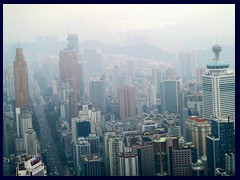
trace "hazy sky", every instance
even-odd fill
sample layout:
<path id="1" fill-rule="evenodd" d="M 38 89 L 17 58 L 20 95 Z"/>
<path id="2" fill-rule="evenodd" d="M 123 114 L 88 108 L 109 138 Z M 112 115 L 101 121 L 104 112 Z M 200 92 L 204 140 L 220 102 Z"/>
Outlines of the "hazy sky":
<path id="1" fill-rule="evenodd" d="M 4 42 L 16 42 L 19 38 L 21 42 L 30 41 L 34 41 L 36 36 L 47 35 L 54 35 L 58 36 L 60 40 L 66 40 L 69 25 L 70 33 L 78 33 L 80 41 L 91 39 L 101 39 L 101 37 L 114 35 L 119 32 L 125 32 L 136 29 L 157 29 L 179 24 L 189 24 L 189 31 L 193 27 L 197 29 L 201 29 L 209 33 L 216 34 L 226 34 L 234 43 L 235 33 L 235 5 L 185 5 L 181 4 L 175 5 L 172 4 L 168 5 L 159 4 L 147 5 L 123 5 L 125 4 L 117 5 L 41 5 L 5 5 L 3 7 L 3 35 Z"/>

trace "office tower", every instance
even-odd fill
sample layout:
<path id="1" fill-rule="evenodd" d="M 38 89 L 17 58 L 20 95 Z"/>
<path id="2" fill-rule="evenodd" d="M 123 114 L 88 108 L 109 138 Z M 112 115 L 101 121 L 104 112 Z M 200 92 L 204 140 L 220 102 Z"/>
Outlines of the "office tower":
<path id="1" fill-rule="evenodd" d="M 111 136 L 113 137 L 109 137 L 108 142 L 108 152 L 109 160 L 110 176 L 119 176 L 121 175 L 120 170 L 120 164 L 118 154 L 123 152 L 124 150 L 124 141 L 123 137 L 117 136 Z"/>
<path id="2" fill-rule="evenodd" d="M 160 175 L 162 176 L 171 175 L 173 174 L 172 161 L 172 151 L 178 148 L 179 148 L 179 139 L 178 137 L 174 137 L 164 136 L 166 137 L 161 137 L 156 139 L 153 141 L 154 151 L 155 170 L 155 173 Z"/>
<path id="3" fill-rule="evenodd" d="M 98 155 L 84 155 L 83 157 L 82 155 L 83 172 L 83 176 L 103 176 L 105 175 L 104 168 L 104 162 L 102 157 Z"/>
<path id="4" fill-rule="evenodd" d="M 78 38 L 78 34 L 68 34 L 68 36 L 67 41 L 68 39 L 67 49 L 71 50 L 75 50 L 77 54 L 77 58 L 79 58 L 79 53 Z"/>
<path id="5" fill-rule="evenodd" d="M 71 119 L 72 123 L 72 141 L 78 141 L 76 140 L 80 137 L 85 137 L 89 136 L 89 135 L 91 132 L 91 123 L 87 120 L 82 120 L 78 118 L 73 118 Z"/>
<path id="6" fill-rule="evenodd" d="M 17 154 L 21 154 L 26 152 L 26 146 L 25 141 L 26 143 L 25 134 L 28 130 L 28 129 L 32 129 L 32 115 L 30 110 L 29 109 L 21 108 L 23 109 L 17 108 L 16 109 L 16 116 L 17 134 L 17 138 L 15 139 L 16 151 Z"/>
<path id="7" fill-rule="evenodd" d="M 162 80 L 162 73 L 160 69 L 158 68 L 153 68 L 152 71 L 152 76 L 153 86 L 155 87 L 156 97 L 156 98 L 160 98 L 161 96 L 160 83 Z"/>
<path id="8" fill-rule="evenodd" d="M 38 153 L 37 150 L 36 134 L 34 130 L 32 129 L 28 129 L 25 134 L 25 138 L 26 152 L 27 155 L 36 155 Z"/>
<path id="9" fill-rule="evenodd" d="M 18 161 L 16 169 L 16 176 L 47 176 L 47 169 L 43 162 L 42 163 L 42 159 L 39 155 L 33 156 L 34 155 L 25 156 L 27 155 L 17 156 Z"/>
<path id="10" fill-rule="evenodd" d="M 211 130 L 210 123 L 203 118 L 194 116 L 191 116 L 188 120 L 185 125 L 186 133 L 186 141 L 189 142 L 193 142 L 197 149 L 197 155 L 199 159 L 202 156 L 206 156 L 206 136 L 210 134 L 211 132 Z"/>
<path id="11" fill-rule="evenodd" d="M 188 109 L 186 108 L 182 108 L 181 115 L 181 121 L 180 125 L 181 129 L 181 133 L 183 136 L 186 141 L 186 135 L 187 137 L 186 130 L 186 125 L 185 125 L 188 119 Z"/>
<path id="12" fill-rule="evenodd" d="M 119 96 L 119 100 L 120 114 L 121 120 L 125 120 L 129 119 L 131 120 L 135 120 L 136 110 L 135 93 L 135 87 L 131 86 L 120 86 L 118 90 Z"/>
<path id="13" fill-rule="evenodd" d="M 206 139 L 207 153 L 208 173 L 209 176 L 213 176 L 216 175 L 216 168 L 226 169 L 225 168 L 226 163 L 225 158 L 225 153 L 229 154 L 234 153 L 235 155 L 235 131 L 234 127 L 235 119 L 232 119 L 224 117 L 220 117 L 212 119 L 211 120 L 211 135 L 208 135 Z"/>
<path id="14" fill-rule="evenodd" d="M 148 86 L 148 106 L 151 110 L 155 105 L 156 107 L 156 93 L 155 88 L 152 84 L 149 88 Z"/>
<path id="15" fill-rule="evenodd" d="M 116 133 L 114 132 L 106 132 L 104 135 L 104 154 L 105 162 L 104 160 L 105 164 L 105 171 L 107 176 L 110 176 L 110 161 L 109 157 L 110 159 L 109 152 L 109 139 L 112 137 L 116 136 Z"/>
<path id="16" fill-rule="evenodd" d="M 176 113 L 180 112 L 180 102 L 179 98 L 180 84 L 180 80 L 163 80 L 161 83 L 162 97 L 162 101 L 163 112 L 167 111 L 171 113 Z"/>
<path id="17" fill-rule="evenodd" d="M 79 76 L 77 58 L 77 55 L 75 50 L 64 49 L 66 50 L 60 50 L 60 59 L 59 63 L 60 71 L 60 79 L 62 83 L 66 83 L 69 82 L 73 90 L 73 97 L 70 99 L 72 100 L 71 105 L 71 117 L 78 117 L 77 104 L 80 98 L 80 97 Z"/>
<path id="18" fill-rule="evenodd" d="M 105 86 L 105 82 L 103 78 L 98 77 L 94 77 L 90 79 L 90 97 L 92 104 L 93 108 L 97 109 L 95 110 L 100 110 L 103 115 L 106 111 L 106 101 Z"/>
<path id="19" fill-rule="evenodd" d="M 83 174 L 83 173 L 82 156 L 85 155 L 90 155 L 90 144 L 86 141 L 84 137 L 81 137 L 77 139 L 78 140 L 74 142 L 73 147 L 73 159 L 76 175 L 79 176 Z"/>
<path id="20" fill-rule="evenodd" d="M 113 70 L 112 71 L 112 91 L 113 97 L 118 97 L 118 89 L 120 85 L 119 78 L 120 74 L 120 70 L 118 66 L 114 66 Z"/>
<path id="21" fill-rule="evenodd" d="M 194 78 L 195 78 L 196 61 L 196 57 L 194 52 L 183 52 L 179 53 L 179 61 L 180 67 L 179 65 L 180 71 L 180 73 L 183 80 L 183 83 L 187 82 L 186 81 L 186 80 L 190 80 Z"/>
<path id="22" fill-rule="evenodd" d="M 89 142 L 90 146 L 90 149 L 91 155 L 100 155 L 100 137 L 96 136 L 96 134 L 92 133 L 87 137 L 86 136 L 86 140 Z"/>
<path id="23" fill-rule="evenodd" d="M 196 78 L 197 82 L 202 83 L 202 75 L 205 74 L 206 69 L 204 68 L 206 67 L 198 66 L 197 65 L 196 72 Z"/>
<path id="24" fill-rule="evenodd" d="M 8 157 L 12 154 L 15 154 L 15 139 L 17 134 L 16 131 L 16 124 L 13 112 L 3 112 L 3 155 L 4 157 Z"/>
<path id="25" fill-rule="evenodd" d="M 67 121 L 70 125 L 71 115 L 70 107 L 73 100 L 72 101 L 73 95 L 73 90 L 69 82 L 65 82 L 67 83 L 60 83 L 58 89 L 59 89 L 58 93 L 59 91 L 60 101 L 60 114 L 61 120 Z"/>
<path id="26" fill-rule="evenodd" d="M 203 117 L 208 118 L 212 117 L 227 116 L 234 116 L 235 114 L 235 75 L 234 71 L 229 70 L 229 63 L 225 62 L 226 61 L 221 60 L 219 55 L 221 51 L 221 46 L 217 45 L 213 45 L 213 51 L 215 54 L 215 58 L 211 60 L 213 61 L 208 62 L 206 66 L 208 70 L 207 74 L 202 75 L 203 96 L 204 108 L 203 113 Z"/>
<path id="27" fill-rule="evenodd" d="M 84 103 L 85 97 L 85 92 L 84 87 L 85 89 L 84 85 L 85 85 L 84 81 L 85 77 L 84 68 L 87 68 L 83 66 L 85 65 L 84 64 L 82 60 L 79 60 L 78 63 L 79 78 L 80 92 L 80 98 Z"/>
<path id="28" fill-rule="evenodd" d="M 7 96 L 13 99 L 15 98 L 15 94 L 14 83 L 14 76 L 12 67 L 7 67 L 5 71 L 5 82 L 6 84 Z"/>
<path id="29" fill-rule="evenodd" d="M 118 155 L 120 160 L 119 159 L 120 165 L 120 175 L 123 176 L 137 176 L 139 175 L 138 170 L 138 157 L 136 153 L 126 152 L 128 153 L 122 153 Z"/>
<path id="30" fill-rule="evenodd" d="M 15 90 L 16 106 L 17 108 L 21 108 L 25 107 L 26 108 L 30 108 L 30 99 L 28 81 L 28 75 L 27 62 L 26 62 L 24 57 L 22 48 L 17 48 L 16 51 L 16 55 L 15 60 L 13 65 L 14 67 L 14 84 Z"/>
<path id="31" fill-rule="evenodd" d="M 197 163 L 197 157 L 196 150 L 195 146 L 191 143 L 186 143 L 182 145 L 179 148 L 172 150 L 172 156 L 173 174 L 171 175 L 176 176 L 191 176 L 192 174 L 192 163 Z"/>
<path id="32" fill-rule="evenodd" d="M 84 58 L 83 59 L 87 62 L 88 66 L 88 70 L 89 74 L 101 74 L 103 73 L 102 60 L 102 51 L 99 49 L 84 49 L 84 55 L 83 53 Z"/>
<path id="33" fill-rule="evenodd" d="M 137 144 L 133 145 L 133 152 L 136 152 L 138 156 L 138 160 L 139 174 L 141 176 L 154 176 L 155 174 L 154 156 L 153 144 L 143 143 L 145 144 Z"/>

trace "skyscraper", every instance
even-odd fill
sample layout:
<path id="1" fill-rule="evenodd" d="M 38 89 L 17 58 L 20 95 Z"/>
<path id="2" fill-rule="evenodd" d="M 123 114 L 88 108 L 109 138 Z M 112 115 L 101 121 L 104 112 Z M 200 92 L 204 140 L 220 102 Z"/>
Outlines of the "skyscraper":
<path id="1" fill-rule="evenodd" d="M 183 80 L 183 82 L 184 84 L 186 80 L 190 80 L 194 78 L 195 76 L 195 72 L 196 66 L 195 68 L 196 60 L 195 53 L 193 52 L 183 52 L 179 54 L 180 68 L 180 73 Z"/>
<path id="2" fill-rule="evenodd" d="M 103 78 L 98 77 L 94 77 L 90 79 L 90 97 L 92 104 L 93 108 L 94 108 L 101 111 L 101 113 L 105 113 L 106 109 L 106 102 L 105 87 L 105 83 Z"/>
<path id="3" fill-rule="evenodd" d="M 76 51 L 77 56 L 79 59 L 79 53 L 78 38 L 78 34 L 68 34 L 68 39 L 67 37 L 68 42 L 67 49 L 71 49 Z"/>
<path id="4" fill-rule="evenodd" d="M 71 121 L 72 121 L 71 126 L 72 124 L 72 141 L 78 141 L 76 140 L 80 137 L 85 137 L 89 136 L 89 135 L 91 132 L 91 124 L 90 122 L 86 120 L 82 120 L 78 118 L 72 118 Z"/>
<path id="5" fill-rule="evenodd" d="M 27 62 L 26 62 L 24 57 L 22 48 L 16 48 L 16 55 L 15 60 L 13 65 L 14 67 L 14 79 L 15 93 L 16 103 L 16 107 L 20 108 L 24 107 L 29 108 L 30 106 L 29 85 L 28 87 L 28 75 Z"/>
<path id="6" fill-rule="evenodd" d="M 120 172 L 121 176 L 137 176 L 139 175 L 138 170 L 138 157 L 136 153 L 126 152 L 128 153 L 121 153 L 118 155 L 120 159 Z"/>
<path id="7" fill-rule="evenodd" d="M 143 143 L 145 144 L 141 144 L 137 145 L 138 144 L 133 145 L 133 152 L 136 152 L 138 156 L 138 163 L 139 171 L 139 175 L 144 176 L 154 176 L 155 174 L 154 156 L 154 153 L 153 144 Z"/>
<path id="8" fill-rule="evenodd" d="M 72 103 L 70 104 L 71 108 L 71 117 L 77 117 L 78 113 L 77 106 L 77 102 L 78 102 L 80 98 L 80 94 L 79 79 L 78 68 L 77 55 L 75 50 L 70 50 L 66 49 L 60 51 L 60 59 L 59 63 L 60 71 L 60 78 L 63 83 L 69 82 L 73 90 L 73 94 Z"/>
<path id="9" fill-rule="evenodd" d="M 185 124 L 186 136 L 186 139 L 184 139 L 188 142 L 193 142 L 197 149 L 197 154 L 199 159 L 202 156 L 206 156 L 206 136 L 210 134 L 211 130 L 210 125 L 210 123 L 203 118 L 198 117 L 194 116 L 191 116 Z"/>
<path id="10" fill-rule="evenodd" d="M 135 118 L 136 112 L 135 91 L 135 87 L 131 86 L 122 86 L 118 88 L 119 94 L 119 98 L 120 110 L 120 114 L 121 120 L 124 120 L 129 119 L 134 120 Z"/>
<path id="11" fill-rule="evenodd" d="M 173 113 L 181 112 L 180 111 L 180 100 L 179 96 L 180 84 L 180 80 L 163 80 L 161 84 L 162 100 L 162 104 L 163 112 L 167 111 Z"/>
<path id="12" fill-rule="evenodd" d="M 82 157 L 83 171 L 83 175 L 86 176 L 103 176 L 105 175 L 104 168 L 104 162 L 102 157 L 98 155 L 85 155 L 83 156 Z"/>
<path id="13" fill-rule="evenodd" d="M 123 137 L 117 136 L 113 136 L 108 139 L 108 152 L 109 160 L 110 176 L 119 176 L 121 175 L 120 170 L 120 164 L 118 154 L 123 152 L 124 150 L 124 146 Z"/>
<path id="14" fill-rule="evenodd" d="M 235 140 L 234 119 L 232 119 L 224 117 L 218 118 L 211 119 L 211 135 L 208 135 L 206 139 L 207 151 L 207 159 L 208 171 L 208 175 L 212 176 L 216 175 L 216 168 L 218 168 L 225 169 L 226 164 L 225 160 L 225 154 L 229 154 L 230 155 L 231 153 L 235 154 Z"/>
<path id="15" fill-rule="evenodd" d="M 234 71 L 229 70 L 229 63 L 225 62 L 221 60 L 219 55 L 221 51 L 221 46 L 217 45 L 213 45 L 213 52 L 215 53 L 215 57 L 212 61 L 208 62 L 206 66 L 208 70 L 207 74 L 202 75 L 203 97 L 204 106 L 203 113 L 205 118 L 210 118 L 210 116 L 214 117 L 225 116 L 234 116 L 235 114 L 235 75 Z"/>

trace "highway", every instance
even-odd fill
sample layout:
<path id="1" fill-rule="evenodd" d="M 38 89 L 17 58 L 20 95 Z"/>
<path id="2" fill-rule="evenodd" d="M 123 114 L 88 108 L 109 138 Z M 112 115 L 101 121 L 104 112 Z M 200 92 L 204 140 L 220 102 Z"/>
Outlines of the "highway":
<path id="1" fill-rule="evenodd" d="M 31 72 L 30 85 L 30 95 L 33 103 L 33 107 L 36 115 L 38 118 L 39 128 L 40 126 L 40 132 L 41 136 L 39 140 L 41 143 L 41 150 L 45 152 L 47 160 L 47 168 L 48 166 L 50 173 L 49 171 L 50 176 L 63 176 L 65 175 L 65 171 L 60 159 L 58 151 L 58 149 L 62 147 L 57 148 L 54 142 L 51 134 L 51 130 L 46 119 L 46 116 L 44 111 L 44 107 L 45 103 L 42 94 L 41 90 L 37 82 L 33 77 L 32 73 Z"/>

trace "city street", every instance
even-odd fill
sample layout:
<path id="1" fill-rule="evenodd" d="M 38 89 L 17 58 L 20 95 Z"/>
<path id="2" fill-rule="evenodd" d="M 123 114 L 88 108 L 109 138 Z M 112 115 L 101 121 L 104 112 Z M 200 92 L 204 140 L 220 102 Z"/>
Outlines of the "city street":
<path id="1" fill-rule="evenodd" d="M 32 74 L 31 73 L 30 86 L 30 95 L 33 103 L 33 107 L 37 117 L 38 117 L 38 121 L 40 129 L 40 132 L 41 136 L 39 140 L 41 143 L 41 148 L 43 152 L 45 152 L 47 160 L 47 165 L 50 170 L 49 174 L 51 175 L 49 176 L 64 176 L 65 174 L 64 168 L 61 162 L 61 160 L 58 153 L 58 149 L 55 144 L 52 137 L 51 132 L 51 130 L 46 119 L 46 116 L 44 111 L 44 107 L 45 103 L 42 94 L 41 90 L 36 80 L 34 79 Z"/>

